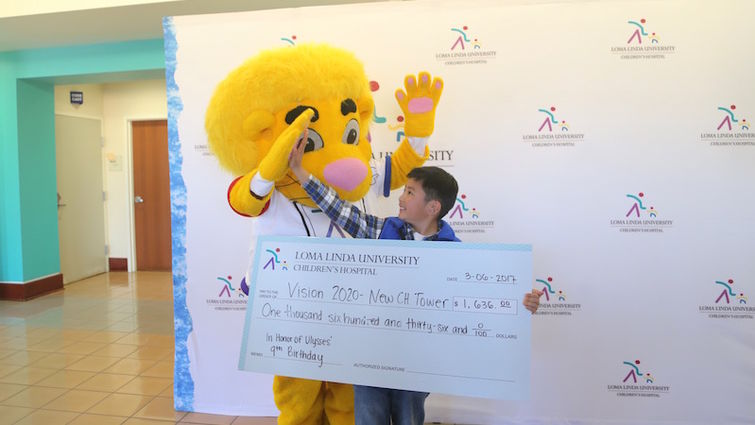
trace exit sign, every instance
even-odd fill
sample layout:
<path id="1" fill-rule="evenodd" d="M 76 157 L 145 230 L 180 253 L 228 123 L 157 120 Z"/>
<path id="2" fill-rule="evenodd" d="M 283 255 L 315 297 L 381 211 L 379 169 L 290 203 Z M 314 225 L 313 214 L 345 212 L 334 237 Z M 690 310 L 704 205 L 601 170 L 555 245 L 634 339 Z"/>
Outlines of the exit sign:
<path id="1" fill-rule="evenodd" d="M 83 104 L 83 92 L 79 91 L 70 91 L 70 103 L 72 104 L 76 104 L 80 105 Z"/>

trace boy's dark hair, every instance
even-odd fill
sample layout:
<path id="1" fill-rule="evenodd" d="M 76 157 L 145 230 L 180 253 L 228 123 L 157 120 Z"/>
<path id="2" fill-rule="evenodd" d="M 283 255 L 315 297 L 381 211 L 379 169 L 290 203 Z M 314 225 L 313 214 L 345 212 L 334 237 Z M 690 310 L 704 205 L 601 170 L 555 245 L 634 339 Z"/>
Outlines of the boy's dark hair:
<path id="1" fill-rule="evenodd" d="M 456 201 L 458 190 L 458 185 L 454 177 L 443 169 L 433 166 L 426 166 L 412 169 L 408 174 L 408 177 L 420 183 L 425 194 L 425 201 L 437 200 L 441 203 L 441 208 L 437 218 L 440 219 L 448 213 Z"/>

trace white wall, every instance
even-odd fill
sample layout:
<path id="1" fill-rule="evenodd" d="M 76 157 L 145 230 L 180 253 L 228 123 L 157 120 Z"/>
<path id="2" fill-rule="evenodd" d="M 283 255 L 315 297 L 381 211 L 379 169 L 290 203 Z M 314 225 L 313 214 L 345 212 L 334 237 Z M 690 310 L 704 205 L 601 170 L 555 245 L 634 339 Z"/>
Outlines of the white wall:
<path id="1" fill-rule="evenodd" d="M 127 258 L 130 271 L 133 266 L 131 235 L 131 189 L 132 179 L 129 175 L 131 150 L 130 145 L 130 127 L 129 120 L 152 119 L 167 119 L 167 108 L 165 80 L 161 79 L 104 85 L 103 107 L 105 147 L 105 179 L 107 183 L 108 201 L 107 216 L 110 250 L 110 257 Z"/>
<path id="2" fill-rule="evenodd" d="M 103 85 L 99 84 L 81 84 L 79 85 L 59 85 L 54 87 L 55 109 L 55 113 L 86 118 L 103 119 Z M 80 105 L 74 105 L 70 103 L 69 91 L 83 91 L 84 103 Z"/>
<path id="3" fill-rule="evenodd" d="M 34 1 L 5 1 L 0 3 L 0 17 L 7 17 L 31 15 L 66 12 L 91 9 L 96 9 L 106 7 L 116 7 L 155 3 L 163 3 L 177 0 L 109 0 L 106 2 L 99 0 L 68 0 L 64 2 L 57 0 L 38 0 Z"/>

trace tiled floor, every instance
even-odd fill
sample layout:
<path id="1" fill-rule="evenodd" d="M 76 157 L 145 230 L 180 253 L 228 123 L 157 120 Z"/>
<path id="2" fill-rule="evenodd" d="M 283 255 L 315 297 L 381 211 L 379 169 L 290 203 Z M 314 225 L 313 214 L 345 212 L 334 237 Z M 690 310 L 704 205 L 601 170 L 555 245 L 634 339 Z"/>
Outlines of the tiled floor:
<path id="1" fill-rule="evenodd" d="M 217 424 L 275 424 L 274 418 L 252 418 L 179 412 L 173 411 L 173 313 L 171 279 L 168 272 L 106 273 L 66 286 L 65 290 L 25 302 L 0 301 L 0 424 L 95 424 L 99 425 L 120 424 L 134 425 L 176 423 Z"/>

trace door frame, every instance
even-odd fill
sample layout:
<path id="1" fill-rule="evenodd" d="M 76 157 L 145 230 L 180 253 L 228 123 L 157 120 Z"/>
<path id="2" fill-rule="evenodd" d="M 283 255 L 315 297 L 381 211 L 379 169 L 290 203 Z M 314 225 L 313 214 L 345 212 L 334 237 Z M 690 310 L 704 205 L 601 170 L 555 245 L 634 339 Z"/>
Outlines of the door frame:
<path id="1" fill-rule="evenodd" d="M 126 167 L 128 171 L 127 180 L 129 227 L 129 245 L 128 272 L 133 272 L 137 271 L 135 224 L 134 187 L 133 148 L 133 144 L 132 123 L 143 121 L 168 121 L 167 116 L 137 116 L 133 117 L 125 117 L 126 131 L 127 135 L 126 139 L 127 149 Z"/>

